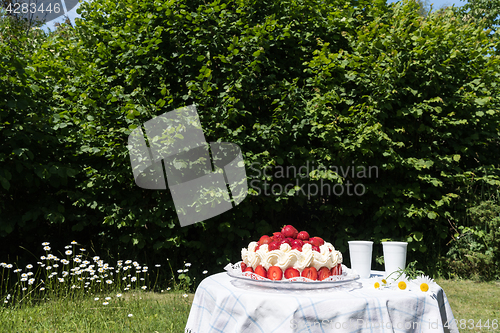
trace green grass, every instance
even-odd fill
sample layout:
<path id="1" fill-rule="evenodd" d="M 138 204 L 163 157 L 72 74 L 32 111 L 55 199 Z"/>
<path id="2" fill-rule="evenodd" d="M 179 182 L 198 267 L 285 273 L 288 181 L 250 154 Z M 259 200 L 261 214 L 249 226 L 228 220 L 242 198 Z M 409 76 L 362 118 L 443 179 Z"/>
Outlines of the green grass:
<path id="1" fill-rule="evenodd" d="M 460 333 L 479 332 L 500 332 L 500 281 L 494 282 L 477 282 L 466 280 L 448 280 L 438 279 L 436 281 L 444 290 L 450 303 L 454 316 L 458 321 L 459 329 Z M 494 319 L 498 325 L 495 330 L 492 326 Z M 490 328 L 483 326 L 488 319 Z"/>
<path id="2" fill-rule="evenodd" d="M 171 332 L 176 333 L 183 332 L 186 324 L 193 296 L 184 297 L 182 293 L 171 293 L 163 294 L 139 291 L 131 291 L 119 297 L 114 294 L 100 296 L 97 301 L 92 297 L 81 297 L 75 300 L 61 299 L 48 301 L 41 305 L 31 306 L 21 306 L 17 308 L 0 308 L 0 325 L 2 332 L 137 332 Z M 108 295 L 112 300 L 104 300 Z M 107 301 L 107 305 L 102 304 Z"/>

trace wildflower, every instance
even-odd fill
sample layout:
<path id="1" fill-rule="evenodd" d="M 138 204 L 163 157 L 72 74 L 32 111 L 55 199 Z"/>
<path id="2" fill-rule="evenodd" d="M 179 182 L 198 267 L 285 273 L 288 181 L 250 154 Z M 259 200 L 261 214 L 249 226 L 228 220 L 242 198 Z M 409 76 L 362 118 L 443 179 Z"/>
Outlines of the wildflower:
<path id="1" fill-rule="evenodd" d="M 40 258 L 41 260 L 45 260 L 48 259 L 44 256 L 41 256 Z"/>
<path id="2" fill-rule="evenodd" d="M 97 301 L 99 300 L 99 297 L 95 297 L 94 300 Z"/>
<path id="3" fill-rule="evenodd" d="M 189 271 L 189 269 L 184 269 L 183 272 L 185 273 Z"/>
<path id="4" fill-rule="evenodd" d="M 201 273 L 206 274 L 209 272 L 206 270 L 205 270 Z"/>
<path id="5" fill-rule="evenodd" d="M 22 290 L 23 291 L 27 290 L 27 288 L 25 287 L 23 287 Z"/>
<path id="6" fill-rule="evenodd" d="M 132 317 L 134 315 L 132 314 L 128 314 L 128 317 Z"/>
<path id="7" fill-rule="evenodd" d="M 63 259 L 61 261 L 62 264 L 67 265 L 71 262 L 67 261 L 69 260 Z"/>
<path id="8" fill-rule="evenodd" d="M 28 269 L 30 269 L 34 267 L 30 264 L 29 264 L 25 267 Z"/>
<path id="9" fill-rule="evenodd" d="M 171 290 L 171 287 L 169 287 L 166 289 L 167 291 Z"/>
<path id="10" fill-rule="evenodd" d="M 41 288 L 38 290 L 43 291 L 45 290 L 45 287 L 39 287 Z"/>
<path id="11" fill-rule="evenodd" d="M 35 279 L 33 278 L 32 278 L 28 280 L 28 284 L 31 285 L 34 283 Z"/>
<path id="12" fill-rule="evenodd" d="M 113 282 L 110 280 L 106 280 L 107 285 L 108 284 L 112 284 Z"/>
<path id="13" fill-rule="evenodd" d="M 12 264 L 8 264 L 4 267 L 8 269 L 14 268 L 13 267 L 13 265 Z"/>
<path id="14" fill-rule="evenodd" d="M 74 258 L 74 260 L 73 258 L 74 262 L 79 263 L 81 262 L 81 259 L 79 258 Z"/>
<path id="15" fill-rule="evenodd" d="M 183 294 L 183 297 L 186 298 L 188 297 L 188 294 Z"/>
<path id="16" fill-rule="evenodd" d="M 20 281 L 23 282 L 27 281 L 29 279 L 25 278 L 21 278 Z"/>
<path id="17" fill-rule="evenodd" d="M 43 246 L 43 250 L 48 251 L 52 250 L 51 249 L 49 246 L 45 246 L 44 248 Z"/>
<path id="18" fill-rule="evenodd" d="M 80 251 L 85 252 L 86 250 L 87 249 L 81 248 L 80 247 Z"/>
<path id="19" fill-rule="evenodd" d="M 22 271 L 22 269 L 16 269 L 12 272 L 17 273 Z"/>
<path id="20" fill-rule="evenodd" d="M 46 270 L 50 270 L 53 268 L 50 266 L 48 266 L 47 265 Z"/>
<path id="21" fill-rule="evenodd" d="M 77 242 L 73 240 L 71 243 L 72 244 L 77 244 Z"/>
<path id="22" fill-rule="evenodd" d="M 403 273 L 399 278 L 394 281 L 393 284 L 394 288 L 401 290 L 408 290 L 408 283 L 409 283 L 405 275 Z"/>
<path id="23" fill-rule="evenodd" d="M 156 264 L 156 265 L 154 266 L 158 268 L 162 266 L 160 264 Z"/>
<path id="24" fill-rule="evenodd" d="M 93 259 L 95 261 L 99 261 L 100 257 L 98 256 L 94 256 Z"/>
<path id="25" fill-rule="evenodd" d="M 131 264 L 133 262 L 130 260 L 126 260 L 125 263 L 127 265 Z"/>
<path id="26" fill-rule="evenodd" d="M 64 278 L 58 278 L 59 282 L 62 282 L 60 283 L 64 282 Z"/>
<path id="27" fill-rule="evenodd" d="M 67 249 L 71 249 L 73 247 L 70 245 L 68 245 L 63 248 Z"/>
<path id="28" fill-rule="evenodd" d="M 57 268 L 60 266 L 57 264 L 53 264 L 52 266 L 53 268 Z"/>
<path id="29" fill-rule="evenodd" d="M 41 244 L 43 245 L 41 246 L 47 246 L 51 244 L 49 242 L 45 242 Z"/>
<path id="30" fill-rule="evenodd" d="M 70 254 L 71 256 L 72 252 L 71 250 L 67 250 L 66 252 L 65 250 L 65 254 L 69 256 Z"/>
<path id="31" fill-rule="evenodd" d="M 180 269 L 176 271 L 179 273 L 182 273 L 183 271 L 184 270 Z"/>
<path id="32" fill-rule="evenodd" d="M 101 303 L 104 305 L 108 305 L 110 303 L 106 302 Z"/>
<path id="33" fill-rule="evenodd" d="M 137 280 L 137 276 L 136 278 L 135 276 L 131 278 L 131 281 L 134 282 Z"/>
<path id="34" fill-rule="evenodd" d="M 427 276 L 421 275 L 416 278 L 416 279 L 412 281 L 415 285 L 419 287 L 420 291 L 426 293 L 430 291 L 436 287 L 437 285 L 434 281 L 434 280 Z"/>
<path id="35" fill-rule="evenodd" d="M 147 288 L 147 286 L 142 286 L 141 289 L 146 290 Z"/>
<path id="36" fill-rule="evenodd" d="M 191 265 L 191 263 L 186 263 L 185 265 L 186 267 L 190 267 Z"/>
<path id="37" fill-rule="evenodd" d="M 115 296 L 117 297 L 121 297 L 123 295 L 120 293 Z"/>
<path id="38" fill-rule="evenodd" d="M 104 299 L 108 300 L 111 300 L 111 297 L 107 297 Z"/>

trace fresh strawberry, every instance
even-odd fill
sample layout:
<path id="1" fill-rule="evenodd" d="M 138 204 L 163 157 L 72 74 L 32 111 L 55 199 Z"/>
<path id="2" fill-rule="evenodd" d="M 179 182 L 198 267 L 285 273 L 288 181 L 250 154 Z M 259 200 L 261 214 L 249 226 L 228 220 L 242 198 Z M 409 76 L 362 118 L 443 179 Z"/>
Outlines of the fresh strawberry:
<path id="1" fill-rule="evenodd" d="M 260 239 L 258 243 L 259 245 L 268 244 L 272 242 L 272 241 L 271 237 L 267 236 L 268 235 L 263 235 Z"/>
<path id="2" fill-rule="evenodd" d="M 318 246 L 312 245 L 312 250 L 315 251 L 320 252 L 320 248 Z"/>
<path id="3" fill-rule="evenodd" d="M 267 277 L 267 273 L 265 269 L 262 265 L 260 265 L 255 268 L 255 272 L 256 274 L 261 276 L 265 278 Z"/>
<path id="4" fill-rule="evenodd" d="M 321 267 L 319 271 L 318 272 L 318 279 L 321 281 L 331 276 L 332 275 L 330 271 L 327 267 Z"/>
<path id="5" fill-rule="evenodd" d="M 274 232 L 272 238 L 273 242 L 274 241 L 282 242 L 285 238 L 281 232 Z"/>
<path id="6" fill-rule="evenodd" d="M 243 271 L 246 272 L 253 272 L 255 271 L 251 268 L 253 267 L 248 267 Z"/>
<path id="7" fill-rule="evenodd" d="M 285 278 L 289 279 L 295 277 L 300 277 L 300 273 L 297 269 L 290 267 L 286 269 L 284 274 Z"/>
<path id="8" fill-rule="evenodd" d="M 243 261 L 240 266 L 241 266 L 241 269 L 243 273 L 247 267 L 247 266 Z"/>
<path id="9" fill-rule="evenodd" d="M 324 245 L 324 240 L 322 238 L 318 237 L 311 237 L 310 240 L 312 245 L 315 245 L 319 247 L 319 246 Z"/>
<path id="10" fill-rule="evenodd" d="M 292 241 L 291 244 L 292 247 L 300 247 L 300 249 L 303 245 L 303 244 L 302 240 L 296 239 Z"/>
<path id="11" fill-rule="evenodd" d="M 338 266 L 332 267 L 331 272 L 332 275 L 342 275 L 342 268 L 341 264 L 336 265 Z"/>
<path id="12" fill-rule="evenodd" d="M 291 250 L 292 249 L 293 250 L 297 250 L 301 252 L 302 252 L 302 247 L 300 246 L 292 246 Z"/>
<path id="13" fill-rule="evenodd" d="M 276 241 L 271 242 L 268 246 L 268 250 L 270 251 L 275 250 L 279 250 L 280 248 L 280 243 Z"/>
<path id="14" fill-rule="evenodd" d="M 255 252 L 257 252 L 259 249 L 261 245 L 257 245 L 255 248 Z"/>
<path id="15" fill-rule="evenodd" d="M 283 273 L 281 269 L 277 266 L 270 266 L 267 273 L 268 274 L 267 277 L 272 280 L 280 280 L 282 279 Z"/>
<path id="16" fill-rule="evenodd" d="M 288 243 L 291 247 L 293 240 L 294 242 L 294 239 L 289 237 L 288 237 L 284 239 L 283 242 Z"/>
<path id="17" fill-rule="evenodd" d="M 301 276 L 304 277 L 308 278 L 312 280 L 317 280 L 318 276 L 318 272 L 317 272 L 316 268 L 312 267 L 308 267 L 303 270 Z"/>
<path id="18" fill-rule="evenodd" d="M 306 231 L 302 231 L 298 233 L 297 238 L 298 239 L 305 241 L 303 240 L 307 240 L 309 239 L 309 235 Z"/>
<path id="19" fill-rule="evenodd" d="M 303 243 L 306 244 L 311 244 L 311 241 L 309 240 L 303 240 Z"/>
<path id="20" fill-rule="evenodd" d="M 282 233 L 284 237 L 289 237 L 294 239 L 297 237 L 298 233 L 297 229 L 290 225 L 286 225 L 282 228 L 281 233 Z"/>

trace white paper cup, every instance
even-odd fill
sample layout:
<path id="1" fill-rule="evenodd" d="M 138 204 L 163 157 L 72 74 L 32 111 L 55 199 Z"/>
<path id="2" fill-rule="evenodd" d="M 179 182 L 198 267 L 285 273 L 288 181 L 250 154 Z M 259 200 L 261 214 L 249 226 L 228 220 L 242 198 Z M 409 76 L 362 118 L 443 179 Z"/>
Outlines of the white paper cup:
<path id="1" fill-rule="evenodd" d="M 351 268 L 355 270 L 359 274 L 361 279 L 366 279 L 370 277 L 372 257 L 373 241 L 348 241 L 351 265 Z"/>
<path id="2" fill-rule="evenodd" d="M 383 248 L 384 259 L 385 267 L 385 276 L 387 277 L 394 272 L 400 269 L 404 269 L 406 266 L 407 242 L 382 242 Z M 395 273 L 392 277 L 396 278 Z"/>

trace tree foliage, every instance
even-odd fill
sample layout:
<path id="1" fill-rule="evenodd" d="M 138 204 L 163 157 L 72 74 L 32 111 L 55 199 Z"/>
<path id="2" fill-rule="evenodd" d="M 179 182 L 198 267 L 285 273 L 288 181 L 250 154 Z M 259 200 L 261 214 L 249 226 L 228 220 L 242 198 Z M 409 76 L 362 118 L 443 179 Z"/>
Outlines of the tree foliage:
<path id="1" fill-rule="evenodd" d="M 102 244 L 127 249 L 146 249 L 160 253 L 180 253 L 189 260 L 220 268 L 225 262 L 238 260 L 239 249 L 255 238 L 289 223 L 329 239 L 345 254 L 349 238 L 408 240 L 411 255 L 428 268 L 433 264 L 429 257 L 445 253 L 456 208 L 465 209 L 465 184 L 472 179 L 498 185 L 498 60 L 485 21 L 467 21 L 450 8 L 422 17 L 414 0 L 388 5 L 384 1 L 344 0 L 292 0 L 281 2 L 261 0 L 165 1 L 138 2 L 129 0 L 119 2 L 105 1 L 82 3 L 76 26 L 48 39 L 30 55 L 2 53 L 2 109 L 0 119 L 2 138 L 12 143 L 0 147 L 3 160 L 0 172 L 3 189 L 1 210 L 3 235 L 40 228 L 40 223 L 49 223 L 69 232 L 99 233 Z M 242 204 L 221 215 L 185 228 L 179 226 L 170 191 L 148 191 L 134 185 L 126 143 L 131 131 L 156 115 L 195 103 L 208 141 L 231 141 L 241 146 L 247 167 L 250 193 Z M 307 193 L 303 190 L 324 184 L 343 186 L 343 195 Z M 311 166 L 304 176 L 278 173 L 287 167 Z M 28 192 L 37 197 L 39 204 L 27 208 L 23 203 Z M 347 194 L 348 186 L 364 189 L 363 195 Z M 284 188 L 288 190 L 272 194 L 272 186 Z M 373 166 L 378 173 L 362 175 Z"/>

